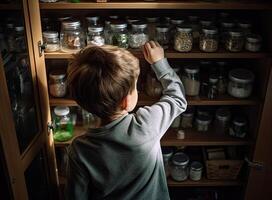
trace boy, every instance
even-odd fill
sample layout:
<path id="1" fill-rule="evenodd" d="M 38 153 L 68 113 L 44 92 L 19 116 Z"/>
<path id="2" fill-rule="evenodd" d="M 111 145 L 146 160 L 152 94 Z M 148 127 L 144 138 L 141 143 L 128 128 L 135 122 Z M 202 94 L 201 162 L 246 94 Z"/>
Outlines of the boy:
<path id="1" fill-rule="evenodd" d="M 68 83 L 73 97 L 79 105 L 88 111 L 100 117 L 101 123 L 97 128 L 89 129 L 86 134 L 75 139 L 69 148 L 67 175 L 68 179 L 66 190 L 67 199 L 74 199 L 78 200 L 93 199 L 136 200 L 165 200 L 169 199 L 166 177 L 164 171 L 160 140 L 175 118 L 185 110 L 187 105 L 185 98 L 183 86 L 179 78 L 170 66 L 164 56 L 164 51 L 158 43 L 151 41 L 144 45 L 143 51 L 145 59 L 150 63 L 158 79 L 163 87 L 163 94 L 159 101 L 151 106 L 147 106 L 138 109 L 135 114 L 128 114 L 135 108 L 138 99 L 137 88 L 137 81 L 140 69 L 138 59 L 126 50 L 111 46 L 91 47 L 85 49 L 76 55 L 68 70 Z"/>

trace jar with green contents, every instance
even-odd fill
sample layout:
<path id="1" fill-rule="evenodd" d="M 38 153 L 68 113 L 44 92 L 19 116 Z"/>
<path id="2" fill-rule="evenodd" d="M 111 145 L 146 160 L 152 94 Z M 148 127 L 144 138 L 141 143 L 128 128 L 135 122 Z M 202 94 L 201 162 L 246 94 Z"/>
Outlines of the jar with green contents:
<path id="1" fill-rule="evenodd" d="M 54 135 L 53 137 L 55 141 L 59 142 L 63 142 L 69 140 L 73 137 L 73 129 L 74 129 L 72 121 L 70 114 L 70 110 L 69 107 L 62 106 L 58 106 L 54 108 L 54 115 L 55 113 L 54 122 L 54 128 L 53 133 L 54 131 Z"/>
<path id="2" fill-rule="evenodd" d="M 110 34 L 112 45 L 115 45 L 119 47 L 127 49 L 128 47 L 128 37 L 127 24 L 122 22 L 115 22 L 111 24 L 111 30 Z"/>

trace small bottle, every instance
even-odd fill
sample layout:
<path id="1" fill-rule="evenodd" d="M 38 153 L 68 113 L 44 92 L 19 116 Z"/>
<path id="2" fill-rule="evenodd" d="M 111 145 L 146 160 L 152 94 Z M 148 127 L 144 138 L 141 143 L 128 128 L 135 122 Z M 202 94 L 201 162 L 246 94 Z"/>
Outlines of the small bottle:
<path id="1" fill-rule="evenodd" d="M 190 166 L 190 170 L 189 175 L 190 175 L 190 179 L 194 181 L 198 181 L 201 180 L 203 167 L 202 163 L 198 162 L 199 161 L 196 161 L 192 162 Z"/>
<path id="2" fill-rule="evenodd" d="M 217 82 L 218 84 L 218 76 L 214 74 L 213 74 L 211 75 L 210 75 L 209 79 L 209 83 L 208 98 L 211 99 L 215 99 L 217 97 L 218 93 Z"/>

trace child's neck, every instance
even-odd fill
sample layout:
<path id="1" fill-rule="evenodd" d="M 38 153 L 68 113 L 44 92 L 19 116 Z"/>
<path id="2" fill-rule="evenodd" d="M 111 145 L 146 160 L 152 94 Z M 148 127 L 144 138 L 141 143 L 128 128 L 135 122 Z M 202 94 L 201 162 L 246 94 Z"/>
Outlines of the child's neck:
<path id="1" fill-rule="evenodd" d="M 99 127 L 101 127 L 106 125 L 119 118 L 128 113 L 128 112 L 127 110 L 123 110 L 119 112 L 114 115 L 109 119 L 106 120 L 102 119 L 101 119 L 100 123 L 96 126 Z"/>

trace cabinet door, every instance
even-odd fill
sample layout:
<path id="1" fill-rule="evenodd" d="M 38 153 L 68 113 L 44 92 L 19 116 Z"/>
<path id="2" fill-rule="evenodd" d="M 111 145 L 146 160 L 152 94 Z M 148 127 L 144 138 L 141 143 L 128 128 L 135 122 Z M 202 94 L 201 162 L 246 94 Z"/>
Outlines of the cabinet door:
<path id="1" fill-rule="evenodd" d="M 245 200 L 254 200 L 258 199 L 263 200 L 270 200 L 272 195 L 271 184 L 272 186 L 272 158 L 271 154 L 272 150 L 272 125 L 271 121 L 272 117 L 272 69 L 270 72 L 270 76 L 268 84 L 266 96 L 263 109 L 262 117 L 259 129 L 258 138 L 257 138 L 255 150 L 253 158 L 253 163 L 263 165 L 259 168 L 253 166 L 250 171 L 249 179 L 246 192 Z"/>
<path id="2" fill-rule="evenodd" d="M 2 144 L 5 162 L 9 176 L 8 175 L 14 199 L 48 199 L 53 198 L 56 184 L 55 165 L 54 157 L 51 156 L 54 150 L 47 131 L 47 125 L 49 112 L 47 102 L 42 94 L 41 86 L 42 82 L 37 75 L 39 67 L 34 48 L 38 49 L 38 44 L 33 41 L 33 29 L 41 24 L 32 24 L 30 9 L 34 9 L 32 12 L 39 10 L 38 1 L 26 0 L 17 0 L 4 4 L 0 3 L 1 9 L 1 18 L 6 20 L 1 21 L 0 41 L 1 45 L 0 68 L 0 140 Z M 29 8 L 34 1 L 36 8 Z"/>

